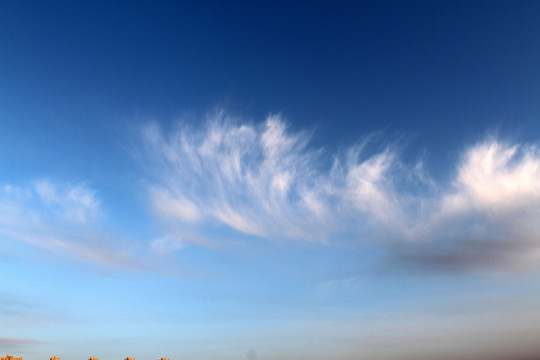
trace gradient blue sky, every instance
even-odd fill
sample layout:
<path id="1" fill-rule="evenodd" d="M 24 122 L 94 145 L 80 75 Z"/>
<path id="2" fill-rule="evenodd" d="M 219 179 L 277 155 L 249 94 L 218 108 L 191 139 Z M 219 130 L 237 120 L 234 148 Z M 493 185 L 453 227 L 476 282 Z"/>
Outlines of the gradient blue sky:
<path id="1" fill-rule="evenodd" d="M 89 358 L 186 359 L 473 359 L 535 359 L 540 353 L 540 108 L 540 2 L 525 1 L 251 2 L 113 2 L 1 1 L 0 8 L 0 351 L 33 360 L 59 356 L 64 360 Z"/>

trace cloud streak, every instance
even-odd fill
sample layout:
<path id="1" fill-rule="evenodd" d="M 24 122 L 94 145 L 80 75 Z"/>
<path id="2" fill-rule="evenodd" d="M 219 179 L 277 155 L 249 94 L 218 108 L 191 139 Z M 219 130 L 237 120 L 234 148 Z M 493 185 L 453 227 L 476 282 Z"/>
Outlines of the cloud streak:
<path id="1" fill-rule="evenodd" d="M 306 132 L 292 132 L 279 115 L 270 115 L 263 124 L 253 124 L 220 112 L 209 117 L 203 125 L 190 127 L 180 122 L 172 131 L 166 132 L 155 123 L 146 124 L 141 131 L 147 162 L 152 175 L 148 183 L 148 192 L 153 212 L 158 219 L 167 220 L 166 236 L 153 244 L 163 252 L 176 250 L 188 243 L 207 245 L 200 229 L 210 225 L 224 225 L 240 233 L 258 237 L 328 242 L 344 231 L 359 239 L 377 242 L 388 249 L 396 263 L 447 270 L 462 269 L 503 269 L 537 266 L 540 262 L 540 226 L 536 220 L 540 215 L 540 151 L 533 145 L 507 143 L 491 138 L 464 149 L 461 161 L 448 171 L 454 178 L 439 184 L 430 178 L 422 164 L 408 165 L 401 160 L 399 147 L 389 144 L 377 152 L 369 151 L 371 141 L 365 140 L 332 156 L 309 146 L 310 134 Z M 331 167 L 323 165 L 330 158 Z"/>
<path id="2" fill-rule="evenodd" d="M 123 240 L 99 229 L 98 222 L 104 215 L 95 191 L 82 184 L 73 185 L 67 184 L 57 184 L 47 180 L 39 180 L 24 186 L 4 185 L 0 190 L 0 234 L 7 238 L 24 242 L 45 250 L 71 259 L 113 267 L 131 268 L 141 266 L 133 255 L 119 245 Z"/>
<path id="3" fill-rule="evenodd" d="M 21 349 L 28 350 L 29 347 L 32 347 L 36 345 L 40 345 L 44 344 L 44 342 L 36 340 L 29 339 L 15 338 L 0 337 L 0 345 L 3 349 L 16 350 Z"/>

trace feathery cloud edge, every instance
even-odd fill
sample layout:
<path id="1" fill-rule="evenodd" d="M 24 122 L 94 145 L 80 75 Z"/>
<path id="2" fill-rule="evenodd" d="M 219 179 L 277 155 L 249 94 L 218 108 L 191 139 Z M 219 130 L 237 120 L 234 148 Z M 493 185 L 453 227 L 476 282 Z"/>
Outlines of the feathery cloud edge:
<path id="1" fill-rule="evenodd" d="M 163 252 L 173 251 L 188 243 L 205 245 L 201 229 L 210 224 L 222 224 L 241 233 L 258 237 L 331 242 L 333 237 L 344 229 L 362 241 L 376 241 L 387 248 L 397 262 L 423 267 L 438 267 L 442 269 L 493 269 L 526 268 L 540 264 L 540 226 L 536 224 L 540 214 L 540 152 L 535 145 L 506 143 L 493 137 L 464 149 L 460 162 L 448 172 L 456 174 L 449 184 L 439 184 L 429 176 L 421 164 L 408 165 L 401 160 L 399 148 L 391 143 L 377 153 L 366 151 L 368 140 L 356 144 L 333 156 L 331 166 L 325 168 L 322 150 L 309 147 L 309 134 L 305 132 L 293 133 L 279 115 L 270 115 L 263 124 L 254 124 L 233 118 L 220 111 L 198 127 L 190 127 L 182 123 L 166 134 L 155 121 L 142 127 L 141 133 L 150 171 L 148 190 L 154 216 L 169 223 L 164 236 L 153 244 Z"/>

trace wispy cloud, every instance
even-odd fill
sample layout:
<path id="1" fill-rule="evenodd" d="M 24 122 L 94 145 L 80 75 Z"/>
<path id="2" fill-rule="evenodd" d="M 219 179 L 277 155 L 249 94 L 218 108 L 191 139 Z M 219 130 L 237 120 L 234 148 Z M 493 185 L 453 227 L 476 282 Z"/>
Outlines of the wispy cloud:
<path id="1" fill-rule="evenodd" d="M 60 188 L 56 185 L 46 180 L 41 180 L 34 183 L 34 192 L 42 203 L 46 205 L 48 209 L 60 214 L 63 218 L 81 223 L 85 223 L 97 217 L 100 212 L 99 208 L 100 202 L 95 196 L 95 192 L 83 184 L 64 186 Z"/>
<path id="2" fill-rule="evenodd" d="M 18 338 L 12 338 L 0 337 L 0 345 L 2 348 L 9 349 L 19 349 L 24 348 L 26 351 L 29 346 L 43 344 L 43 342 L 35 340 Z"/>
<path id="3" fill-rule="evenodd" d="M 501 270 L 514 269 L 525 269 L 537 266 L 540 262 L 540 227 L 537 220 L 540 215 L 540 153 L 537 147 L 529 145 L 508 144 L 493 138 L 467 149 L 457 167 L 457 173 L 451 187 L 440 190 L 440 196 L 429 200 L 427 207 L 430 211 L 424 215 L 411 219 L 409 230 L 404 231 L 408 239 L 414 243 L 396 249 L 397 257 L 415 267 L 419 266 L 438 267 L 442 269 L 452 270 L 497 268 Z"/>
<path id="4" fill-rule="evenodd" d="M 360 285 L 364 280 L 364 278 L 359 279 L 355 277 L 350 277 L 352 278 L 335 279 L 319 283 L 315 285 L 316 291 L 322 292 L 331 291 L 333 292 L 337 290 L 344 289 L 350 287 L 354 287 Z"/>
<path id="5" fill-rule="evenodd" d="M 0 315 L 9 315 L 7 316 L 15 315 L 17 316 L 35 307 L 35 304 L 21 300 L 9 295 L 4 293 L 0 293 Z"/>
<path id="6" fill-rule="evenodd" d="M 296 239 L 306 241 L 331 241 L 333 236 L 344 230 L 359 239 L 375 241 L 388 248 L 396 262 L 444 269 L 504 269 L 533 266 L 540 264 L 540 227 L 537 221 L 540 215 L 540 153 L 536 145 L 512 144 L 491 138 L 462 150 L 461 162 L 449 166 L 448 173 L 454 177 L 439 184 L 430 177 L 421 163 L 408 164 L 403 161 L 398 146 L 389 143 L 378 152 L 368 151 L 370 140 L 365 140 L 333 155 L 309 146 L 310 134 L 306 132 L 292 132 L 279 115 L 270 115 L 263 124 L 255 124 L 230 117 L 224 111 L 211 116 L 199 127 L 190 127 L 181 123 L 167 133 L 155 122 L 142 127 L 143 142 L 152 176 L 148 183 L 148 191 L 154 214 L 168 223 L 165 237 L 156 241 L 153 246 L 163 253 L 181 248 L 183 243 L 195 243 L 204 245 L 205 239 L 198 230 L 208 225 L 223 224 L 241 233 L 266 238 Z"/>
<path id="7" fill-rule="evenodd" d="M 54 305 L 50 305 L 42 302 L 42 299 L 36 300 L 29 300 L 24 298 L 19 293 L 18 295 L 0 292 L 0 321 L 6 329 L 10 329 L 16 333 L 17 329 L 24 328 L 30 326 L 35 326 L 68 321 L 68 316 L 62 311 Z"/>
<path id="8" fill-rule="evenodd" d="M 278 116 L 271 116 L 263 125 L 238 124 L 222 113 L 210 120 L 206 127 L 199 129 L 180 127 L 170 134 L 165 134 L 155 122 L 143 127 L 142 133 L 153 163 L 156 179 L 148 188 L 154 212 L 162 218 L 174 219 L 184 224 L 191 224 L 211 221 L 221 223 L 243 233 L 263 237 L 280 236 L 313 240 L 325 235 L 320 232 L 314 235 L 313 228 L 326 232 L 328 215 L 328 195 L 326 180 L 316 170 L 318 153 L 307 149 L 308 136 L 304 133 L 291 134 Z"/>
<path id="9" fill-rule="evenodd" d="M 96 263 L 111 267 L 137 267 L 137 261 L 131 253 L 118 245 L 126 240 L 100 230 L 98 223 L 104 216 L 96 192 L 83 183 L 74 185 L 54 183 L 48 180 L 39 180 L 24 186 L 3 185 L 0 189 L 0 235 L 36 246 L 49 252 L 58 254 L 62 256 L 91 263 Z"/>

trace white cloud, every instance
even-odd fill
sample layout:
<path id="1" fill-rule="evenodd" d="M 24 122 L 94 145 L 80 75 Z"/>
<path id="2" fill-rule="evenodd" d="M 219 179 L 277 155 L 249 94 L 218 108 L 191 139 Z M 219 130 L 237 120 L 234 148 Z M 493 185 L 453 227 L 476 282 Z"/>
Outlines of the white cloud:
<path id="1" fill-rule="evenodd" d="M 36 246 L 49 252 L 77 260 L 113 267 L 137 267 L 137 261 L 130 252 L 122 249 L 117 244 L 125 240 L 100 230 L 97 221 L 104 216 L 100 206 L 100 201 L 96 196 L 95 191 L 82 184 L 75 185 L 54 183 L 48 180 L 40 180 L 25 186 L 19 187 L 11 185 L 4 185 L 0 191 L 0 235 L 7 239 L 12 239 Z"/>
<path id="2" fill-rule="evenodd" d="M 280 236 L 308 239 L 316 238 L 310 229 L 311 225 L 320 227 L 327 209 L 326 200 L 315 183 L 323 180 L 315 169 L 317 154 L 306 149 L 307 141 L 305 134 L 290 134 L 278 116 L 270 116 L 263 126 L 239 124 L 222 113 L 209 121 L 206 127 L 192 130 L 187 127 L 180 127 L 169 135 L 163 133 L 155 123 L 143 127 L 143 136 L 151 154 L 151 161 L 154 165 L 155 180 L 149 187 L 150 196 L 154 211 L 159 217 L 174 217 L 184 223 L 216 221 L 244 233 L 263 237 Z"/>
<path id="3" fill-rule="evenodd" d="M 165 133 L 153 122 L 141 129 L 153 178 L 148 189 L 155 214 L 160 218 L 174 218 L 165 233 L 183 232 L 182 242 L 190 243 L 193 238 L 200 244 L 201 229 L 210 224 L 223 224 L 241 233 L 266 238 L 285 238 L 309 241 L 328 241 L 341 230 L 367 241 L 375 239 L 397 256 L 406 260 L 435 266 L 452 264 L 458 267 L 470 266 L 507 268 L 524 260 L 529 266 L 540 263 L 540 178 L 540 154 L 536 146 L 505 143 L 493 138 L 465 149 L 462 160 L 457 166 L 453 180 L 438 184 L 428 176 L 420 161 L 412 165 L 404 164 L 396 147 L 390 144 L 378 152 L 369 152 L 369 139 L 343 150 L 340 154 L 325 158 L 322 149 L 309 148 L 310 135 L 304 132 L 293 133 L 279 115 L 269 116 L 263 124 L 245 123 L 222 112 L 212 116 L 200 126 L 191 128 L 181 123 L 170 133 Z M 329 167 L 322 164 L 329 161 L 334 163 Z"/>
<path id="4" fill-rule="evenodd" d="M 399 199 L 395 193 L 394 186 L 392 182 L 392 168 L 396 163 L 396 154 L 388 148 L 384 152 L 374 155 L 363 161 L 360 160 L 360 156 L 353 150 L 349 156 L 346 169 L 345 180 L 346 183 L 343 195 L 344 201 L 350 201 L 351 205 L 363 214 L 372 216 L 379 221 L 388 226 L 395 225 L 395 222 L 401 219 Z"/>
<path id="5" fill-rule="evenodd" d="M 83 223 L 95 218 L 99 215 L 99 201 L 95 196 L 95 192 L 89 189 L 84 184 L 64 186 L 60 189 L 54 184 L 47 180 L 41 180 L 34 183 L 34 193 L 38 196 L 42 203 L 47 205 L 49 210 L 53 211 L 60 212 L 62 216 L 69 220 L 72 220 Z"/>
<path id="6" fill-rule="evenodd" d="M 174 251 L 181 249 L 183 247 L 182 243 L 179 239 L 172 237 L 164 237 L 155 240 L 151 242 L 151 250 L 158 253 L 162 255 Z"/>
<path id="7" fill-rule="evenodd" d="M 142 135 L 153 174 L 148 189 L 153 210 L 160 219 L 177 219 L 180 227 L 204 226 L 209 223 L 223 224 L 245 234 L 268 238 L 274 237 L 298 239 L 308 241 L 327 241 L 329 236 L 352 222 L 379 224 L 395 227 L 404 223 L 406 219 L 392 180 L 399 164 L 397 151 L 390 145 L 378 153 L 367 155 L 368 140 L 346 152 L 344 156 L 336 156 L 329 161 L 333 166 L 322 166 L 323 150 L 308 148 L 310 137 L 306 132 L 292 133 L 279 115 L 270 115 L 263 124 L 242 123 L 222 112 L 210 117 L 203 126 L 191 128 L 182 124 L 166 135 L 155 122 L 142 127 Z"/>
<path id="8" fill-rule="evenodd" d="M 426 199 L 416 199 L 424 202 L 429 211 L 411 216 L 408 228 L 402 231 L 406 238 L 416 244 L 400 249 L 405 257 L 414 263 L 450 269 L 478 269 L 495 268 L 500 270 L 532 268 L 540 265 L 540 225 L 537 221 L 540 217 L 540 153 L 535 146 L 527 145 L 508 144 L 494 139 L 490 139 L 466 149 L 462 161 L 458 164 L 456 177 L 448 189 L 441 188 L 437 197 Z"/>
<path id="9" fill-rule="evenodd" d="M 458 174 L 455 183 L 455 192 L 446 196 L 443 201 L 443 211 L 450 213 L 474 209 L 482 210 L 509 211 L 539 203 L 540 197 L 540 155 L 537 148 L 533 146 L 522 146 L 506 144 L 491 140 L 473 147 L 466 152 L 464 159 L 458 170 Z"/>
<path id="10" fill-rule="evenodd" d="M 150 188 L 152 204 L 155 210 L 161 215 L 165 217 L 175 217 L 186 222 L 195 222 L 200 219 L 200 213 L 197 206 L 192 202 L 184 198 L 180 194 L 176 196 L 166 189 Z"/>

